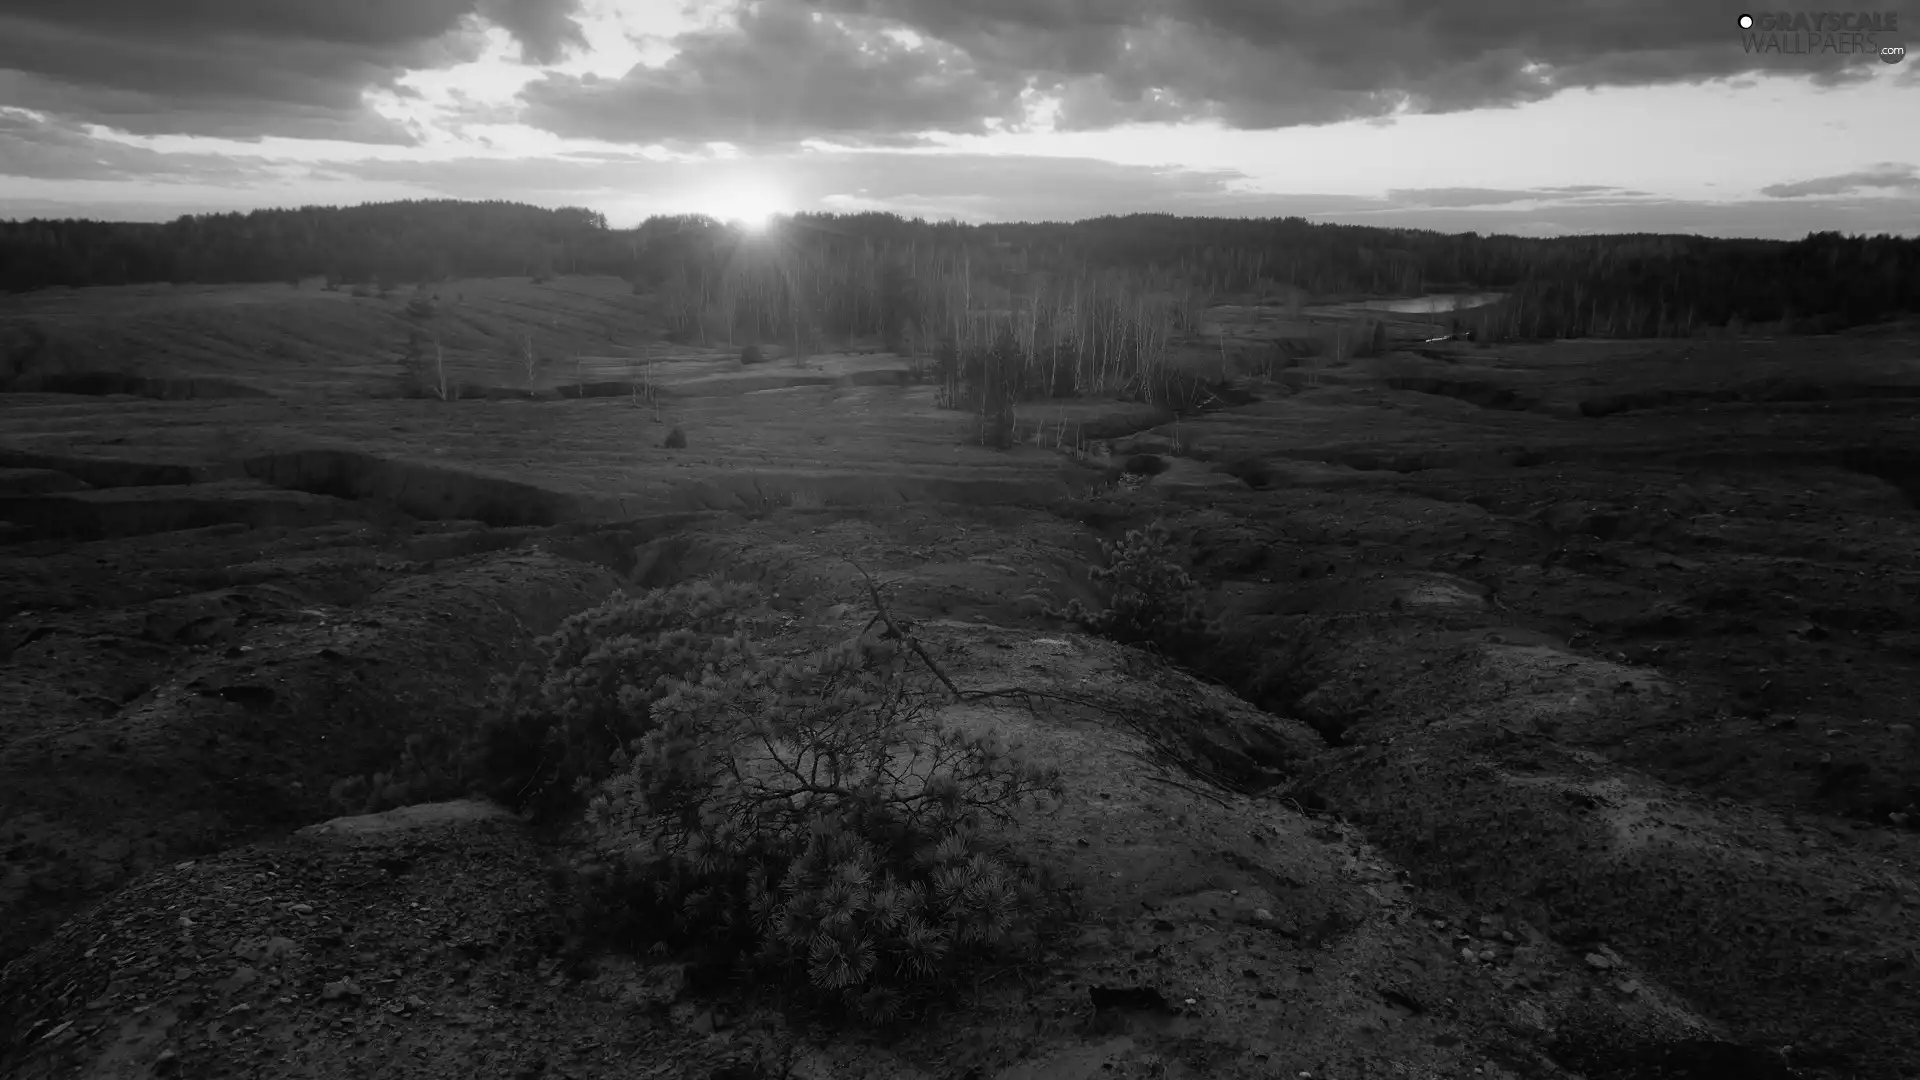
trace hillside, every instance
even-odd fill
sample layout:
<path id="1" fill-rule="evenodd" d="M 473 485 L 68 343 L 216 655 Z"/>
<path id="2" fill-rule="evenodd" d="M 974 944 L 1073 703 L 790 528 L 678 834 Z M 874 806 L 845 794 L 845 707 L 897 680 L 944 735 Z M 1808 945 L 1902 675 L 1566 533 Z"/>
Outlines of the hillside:
<path id="1" fill-rule="evenodd" d="M 1446 341 L 1445 317 L 1292 296 L 1199 306 L 1179 323 L 1140 316 L 1066 361 L 1010 332 L 895 354 L 877 334 L 794 353 L 769 334 L 756 364 L 716 326 L 671 344 L 671 289 L 637 293 L 619 277 L 442 282 L 430 314 L 408 314 L 412 299 L 272 284 L 44 290 L 0 301 L 0 319 L 43 335 L 0 399 L 0 849 L 1 1059 L 10 1076 L 266 1070 L 293 1054 L 319 1075 L 596 1075 L 989 1077 L 1379 1075 L 1901 1077 L 1920 1051 L 1911 1008 L 1920 888 L 1920 688 L 1915 327 L 1894 322 L 1841 335 L 1542 342 Z M 937 1018 L 890 1039 L 812 1029 L 679 955 L 621 945 L 594 922 L 584 837 L 529 828 L 430 763 L 479 721 L 491 676 L 536 653 L 535 637 L 608 597 L 710 576 L 759 586 L 774 618 L 765 647 L 781 655 L 877 631 L 862 569 L 963 696 L 939 715 L 1011 737 L 1063 769 L 1063 801 L 1011 826 L 1020 846 L 1078 883 L 1077 921 L 1016 977 L 983 979 Z M 1058 618 L 1067 602 L 1103 603 L 1100 543 L 1159 521 L 1223 636 L 1173 664 Z M 440 396 L 406 361 L 414 330 L 437 340 L 459 392 Z M 526 335 L 552 359 L 525 378 Z"/>

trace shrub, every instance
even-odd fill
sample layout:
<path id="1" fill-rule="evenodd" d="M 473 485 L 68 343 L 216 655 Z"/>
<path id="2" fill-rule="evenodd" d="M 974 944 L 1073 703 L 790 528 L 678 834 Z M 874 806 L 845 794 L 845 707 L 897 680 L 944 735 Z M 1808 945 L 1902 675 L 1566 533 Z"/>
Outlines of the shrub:
<path id="1" fill-rule="evenodd" d="M 687 439 L 683 430 L 676 426 L 664 438 L 662 446 L 669 449 L 685 449 L 687 445 Z"/>
<path id="2" fill-rule="evenodd" d="M 757 345 L 749 344 L 743 348 L 740 359 L 742 365 L 754 365 L 767 362 L 762 349 Z"/>
<path id="3" fill-rule="evenodd" d="M 609 782 L 589 810 L 602 841 L 619 853 L 625 920 L 662 944 L 705 946 L 710 964 L 722 963 L 835 1014 L 878 1024 L 904 1018 L 958 988 L 969 974 L 1033 959 L 1063 907 L 1064 891 L 989 835 L 990 827 L 1030 800 L 1060 793 L 1058 772 L 1030 765 L 999 739 L 934 722 L 927 690 L 909 678 L 909 652 L 900 643 L 869 638 L 784 662 L 761 657 L 678 684 L 652 706 L 657 721 L 638 743 L 631 767 Z"/>
<path id="4" fill-rule="evenodd" d="M 1048 613 L 1074 622 L 1090 631 L 1126 644 L 1152 644 L 1170 656 L 1188 656 L 1208 638 L 1202 589 L 1176 560 L 1170 528 L 1157 520 L 1143 530 L 1129 530 L 1119 542 L 1101 542 L 1108 566 L 1092 570 L 1093 581 L 1106 585 L 1109 594 L 1107 607 L 1093 611 L 1077 600 Z"/>
<path id="5" fill-rule="evenodd" d="M 588 787 L 612 774 L 632 741 L 648 731 L 656 703 L 668 694 L 675 680 L 726 671 L 743 662 L 749 651 L 748 636 L 766 610 L 753 586 L 695 581 L 631 596 L 622 595 L 571 617 L 535 644 L 541 659 L 525 664 L 499 684 L 494 705 L 482 723 L 475 767 L 484 791 L 514 808 L 550 820 L 585 805 Z"/>

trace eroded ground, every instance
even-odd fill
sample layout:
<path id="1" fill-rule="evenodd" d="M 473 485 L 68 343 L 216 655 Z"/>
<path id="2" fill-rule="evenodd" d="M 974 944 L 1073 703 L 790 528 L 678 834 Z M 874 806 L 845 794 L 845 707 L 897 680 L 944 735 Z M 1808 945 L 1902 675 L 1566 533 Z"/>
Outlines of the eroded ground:
<path id="1" fill-rule="evenodd" d="M 1920 1076 L 1920 738 L 1920 511 L 1915 510 L 1920 334 L 1898 329 L 1801 341 L 1416 346 L 1378 360 L 1287 368 L 1253 386 L 1261 401 L 1175 421 L 1117 402 L 1032 407 L 1015 451 L 988 452 L 891 357 L 827 357 L 812 372 L 695 355 L 660 376 L 660 409 L 622 399 L 379 401 L 312 374 L 257 382 L 267 398 L 0 396 L 7 546 L 0 546 L 0 928 L 5 1061 L 23 1075 L 650 1075 L 792 1075 L 1072 1078 L 1099 1076 L 1754 1076 Z M 974 710 L 1069 767 L 1069 802 L 1031 840 L 1086 885 L 1084 933 L 1041 980 L 989 988 L 980 1001 L 890 1044 L 783 1037 L 779 1022 L 676 987 L 669 966 L 570 951 L 546 843 L 512 821 L 471 814 L 382 831 L 293 829 L 414 798 L 378 785 L 411 736 L 439 737 L 470 722 L 484 682 L 559 618 L 621 587 L 713 573 L 762 580 L 793 614 L 795 637 L 856 632 L 869 616 L 856 566 L 872 571 L 959 684 L 1113 694 L 1136 709 Z M 1213 673 L 1254 703 L 1062 628 L 1044 610 L 1088 591 L 1097 540 L 1159 517 L 1175 524 L 1220 614 L 1275 670 Z M 1107 457 L 1058 453 L 1062 424 L 1135 431 Z M 1133 452 L 1164 453 L 1164 472 L 1115 483 Z M 147 375 L 249 377 L 242 360 Z M 678 425 L 688 449 L 658 445 Z"/>

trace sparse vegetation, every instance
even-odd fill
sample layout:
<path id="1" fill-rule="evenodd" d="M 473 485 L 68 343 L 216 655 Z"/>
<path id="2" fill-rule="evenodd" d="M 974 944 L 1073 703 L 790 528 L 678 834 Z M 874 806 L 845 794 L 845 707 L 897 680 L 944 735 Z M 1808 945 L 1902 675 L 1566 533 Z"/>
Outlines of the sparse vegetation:
<path id="1" fill-rule="evenodd" d="M 449 379 L 444 350 L 436 337 L 431 337 L 419 329 L 409 329 L 408 343 L 401 362 L 401 379 L 403 392 L 408 396 L 417 397 L 430 396 L 442 401 L 456 400 L 459 396 L 459 387 Z M 432 348 L 431 360 L 427 355 L 426 348 L 430 341 Z"/>
<path id="2" fill-rule="evenodd" d="M 541 659 L 524 665 L 499 684 L 498 698 L 481 730 L 475 770 L 483 791 L 550 822 L 584 806 L 592 786 L 613 773 L 615 756 L 649 728 L 656 704 L 671 691 L 676 680 L 726 672 L 744 662 L 750 649 L 749 631 L 766 618 L 758 591 L 750 586 L 697 581 L 629 596 L 620 596 L 570 618 L 536 645 Z"/>
<path id="3" fill-rule="evenodd" d="M 1043 931 L 1062 910 L 1062 889 L 995 838 L 994 828 L 1022 806 L 1060 793 L 1057 771 L 1032 765 L 994 735 L 945 725 L 934 717 L 935 689 L 913 676 L 911 652 L 899 642 L 866 637 L 800 658 L 762 656 L 752 642 L 771 616 L 754 586 L 699 581 L 617 598 L 573 617 L 537 644 L 542 656 L 504 681 L 469 766 L 483 789 L 554 824 L 588 813 L 600 855 L 580 877 L 582 917 L 589 931 L 640 946 L 691 948 L 720 971 L 744 965 L 801 1001 L 868 1023 L 896 1020 L 954 990 L 965 975 L 1032 959 Z"/>
<path id="4" fill-rule="evenodd" d="M 676 426 L 668 432 L 662 443 L 663 447 L 669 449 L 685 449 L 687 445 L 687 438 L 684 432 L 680 427 Z"/>
<path id="5" fill-rule="evenodd" d="M 1090 631 L 1126 644 L 1151 645 L 1172 658 L 1190 657 L 1208 637 L 1203 590 L 1178 561 L 1170 527 L 1156 520 L 1144 529 L 1130 530 L 1117 542 L 1101 542 L 1108 565 L 1092 569 L 1093 579 L 1108 590 L 1106 607 L 1092 610 L 1077 599 L 1049 614 L 1069 620 Z"/>
<path id="6" fill-rule="evenodd" d="M 753 970 L 761 983 L 860 1021 L 884 1024 L 910 1015 L 982 972 L 1036 960 L 1044 929 L 1062 910 L 1058 885 L 993 837 L 993 827 L 1026 803 L 1060 794 L 1057 772 L 1028 763 L 995 736 L 943 725 L 931 716 L 933 694 L 911 677 L 910 652 L 898 642 L 863 639 L 797 659 L 752 658 L 727 673 L 681 681 L 655 705 L 659 723 L 638 740 L 630 765 L 593 801 L 590 816 L 618 866 L 599 886 L 610 890 L 603 916 L 660 943 L 701 948 L 709 965 Z"/>
<path id="7" fill-rule="evenodd" d="M 530 333 L 523 336 L 522 362 L 525 378 L 526 388 L 530 391 L 535 388 L 539 370 L 542 365 L 542 359 L 535 349 L 533 338 Z"/>

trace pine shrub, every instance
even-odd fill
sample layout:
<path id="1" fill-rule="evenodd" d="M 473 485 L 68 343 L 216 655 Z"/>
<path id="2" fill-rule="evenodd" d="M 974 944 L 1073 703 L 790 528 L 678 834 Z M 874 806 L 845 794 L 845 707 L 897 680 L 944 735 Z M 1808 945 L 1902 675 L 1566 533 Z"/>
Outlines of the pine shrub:
<path id="1" fill-rule="evenodd" d="M 1119 542 L 1101 542 L 1108 565 L 1092 569 L 1093 580 L 1107 588 L 1107 606 L 1094 611 L 1077 600 L 1049 613 L 1076 623 L 1087 630 L 1125 644 L 1150 644 L 1172 657 L 1190 656 L 1209 639 L 1202 589 L 1178 562 L 1170 528 L 1163 522 L 1155 521 L 1143 530 L 1129 530 Z"/>
<path id="2" fill-rule="evenodd" d="M 498 685 L 494 706 L 481 725 L 476 770 L 487 793 L 518 810 L 531 810 L 537 818 L 553 819 L 584 806 L 589 789 L 622 766 L 631 743 L 651 729 L 658 704 L 683 680 L 730 671 L 745 663 L 751 652 L 749 635 L 767 614 L 760 593 L 751 585 L 700 580 L 613 599 L 571 617 L 535 644 L 541 658 L 525 664 Z"/>
<path id="3" fill-rule="evenodd" d="M 980 970 L 1032 960 L 1063 907 L 1064 891 L 994 837 L 993 827 L 1029 801 L 1060 794 L 1058 771 L 1033 766 L 998 738 L 939 723 L 926 687 L 910 679 L 909 652 L 897 643 L 868 638 L 808 656 L 778 660 L 759 656 L 679 682 L 651 705 L 655 721 L 638 741 L 631 766 L 603 786 L 588 814 L 607 849 L 618 852 L 623 921 L 665 945 L 704 947 L 709 959 L 841 1016 L 879 1024 L 915 1015 Z"/>

